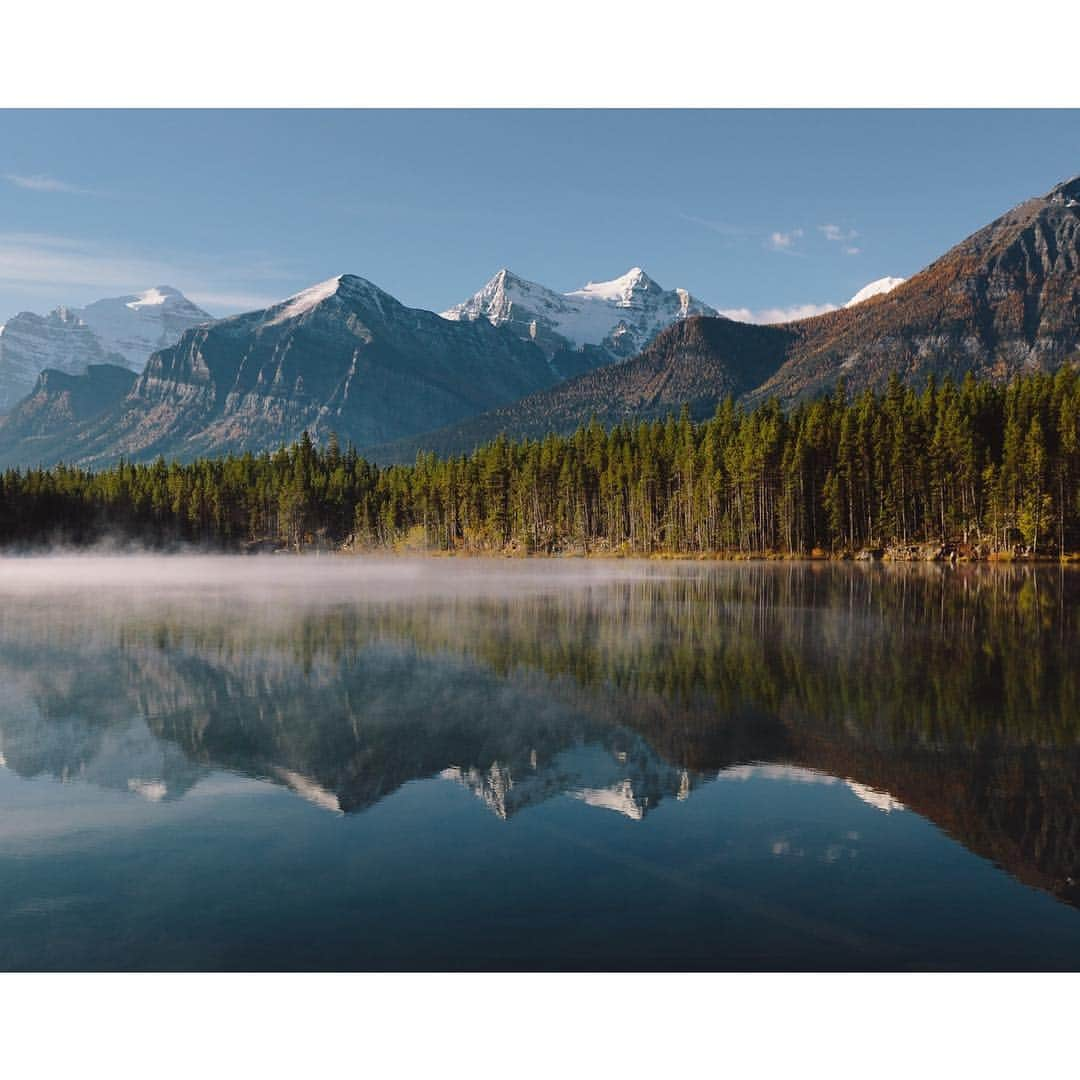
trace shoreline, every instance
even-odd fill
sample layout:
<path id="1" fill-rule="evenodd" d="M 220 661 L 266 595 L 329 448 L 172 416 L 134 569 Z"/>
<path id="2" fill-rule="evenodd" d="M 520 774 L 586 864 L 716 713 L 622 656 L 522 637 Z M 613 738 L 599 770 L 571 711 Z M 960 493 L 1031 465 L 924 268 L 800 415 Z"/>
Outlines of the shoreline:
<path id="1" fill-rule="evenodd" d="M 537 561 L 644 562 L 781 563 L 887 565 L 935 564 L 940 565 L 1080 565 L 1080 552 L 1068 552 L 1062 555 L 995 552 L 984 554 L 942 554 L 940 550 L 901 555 L 850 551 L 798 553 L 792 552 L 742 552 L 722 551 L 682 552 L 590 551 L 530 552 L 517 549 L 437 549 L 406 545 L 387 547 L 320 546 L 315 543 L 298 548 L 257 541 L 233 547 L 180 543 L 157 546 L 112 541 L 103 544 L 0 547 L 0 560 L 59 557 L 143 557 L 198 556 L 252 558 L 275 556 L 299 558 L 353 558 L 384 559 Z"/>

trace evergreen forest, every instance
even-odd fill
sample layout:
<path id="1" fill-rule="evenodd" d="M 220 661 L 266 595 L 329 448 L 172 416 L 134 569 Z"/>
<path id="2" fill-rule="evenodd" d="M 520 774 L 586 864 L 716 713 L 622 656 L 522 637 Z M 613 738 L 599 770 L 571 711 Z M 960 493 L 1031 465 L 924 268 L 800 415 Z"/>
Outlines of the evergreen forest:
<path id="1" fill-rule="evenodd" d="M 595 421 L 570 434 L 518 441 L 502 436 L 464 456 L 442 459 L 423 453 L 410 465 L 378 465 L 331 436 L 320 446 L 309 437 L 271 453 L 182 461 L 128 462 L 94 470 L 61 464 L 49 468 L 9 469 L 0 477 L 0 543 L 12 548 L 127 540 L 155 547 L 192 543 L 217 549 L 332 548 L 537 554 L 831 555 L 889 551 L 902 557 L 1022 555 L 1055 556 L 1080 550 L 1080 370 L 1068 364 L 1054 374 L 1034 373 L 1000 385 L 968 377 L 961 383 L 932 380 L 916 391 L 893 377 L 884 391 L 849 395 L 842 383 L 829 396 L 785 410 L 772 400 L 749 410 L 728 399 L 705 421 L 694 423 L 687 414 L 605 428 Z"/>

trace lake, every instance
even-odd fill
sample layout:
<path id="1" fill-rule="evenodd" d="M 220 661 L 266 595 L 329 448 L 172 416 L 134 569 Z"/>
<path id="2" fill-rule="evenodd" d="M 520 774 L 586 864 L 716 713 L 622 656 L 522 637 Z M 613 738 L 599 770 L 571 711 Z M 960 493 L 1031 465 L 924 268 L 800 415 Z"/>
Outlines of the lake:
<path id="1" fill-rule="evenodd" d="M 1061 566 L 916 565 L 110 555 L 0 559 L 0 969 L 389 970 L 733 970 L 1080 969 L 1080 572 Z"/>

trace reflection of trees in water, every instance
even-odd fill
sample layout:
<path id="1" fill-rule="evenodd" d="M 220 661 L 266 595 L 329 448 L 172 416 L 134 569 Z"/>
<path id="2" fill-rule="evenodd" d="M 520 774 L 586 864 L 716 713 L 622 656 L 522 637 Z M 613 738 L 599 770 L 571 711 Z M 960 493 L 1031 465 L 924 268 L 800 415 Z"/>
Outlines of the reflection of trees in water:
<path id="1" fill-rule="evenodd" d="M 0 617 L 0 663 L 20 688 L 21 707 L 4 706 L 0 737 L 11 768 L 85 776 L 119 726 L 143 716 L 162 745 L 182 749 L 182 761 L 162 761 L 184 790 L 183 768 L 223 767 L 325 792 L 344 810 L 366 807 L 409 780 L 450 771 L 502 814 L 566 789 L 615 791 L 619 784 L 585 750 L 598 747 L 636 782 L 623 811 L 633 814 L 733 763 L 762 760 L 798 763 L 885 789 L 1022 878 L 1074 898 L 1069 880 L 1080 867 L 1080 838 L 1075 820 L 1080 752 L 1080 671 L 1075 663 L 1080 576 L 1066 570 L 761 564 L 719 566 L 673 565 L 642 579 L 515 596 L 421 595 L 396 604 L 352 602 L 296 608 L 271 602 L 93 608 L 72 603 L 61 618 L 10 602 Z"/>

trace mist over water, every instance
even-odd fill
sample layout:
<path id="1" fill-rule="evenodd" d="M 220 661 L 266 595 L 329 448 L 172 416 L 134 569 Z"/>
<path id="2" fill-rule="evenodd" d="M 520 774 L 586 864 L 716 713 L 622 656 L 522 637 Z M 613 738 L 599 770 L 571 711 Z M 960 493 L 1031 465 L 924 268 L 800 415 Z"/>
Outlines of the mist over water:
<path id="1" fill-rule="evenodd" d="M 174 555 L 61 554 L 0 560 L 0 968 L 695 968 L 1068 967 L 1080 966 L 1080 677 L 1079 574 L 1069 568 L 1029 567 Z"/>
<path id="2" fill-rule="evenodd" d="M 63 553 L 0 558 L 0 594 L 37 595 L 45 591 L 132 595 L 145 594 L 151 601 L 162 595 L 221 593 L 243 600 L 260 600 L 272 595 L 287 596 L 292 603 L 328 604 L 344 601 L 367 602 L 436 595 L 514 596 L 624 582 L 670 578 L 680 573 L 671 564 L 643 561 L 537 560 L 331 555 L 239 555 L 122 553 Z"/>

